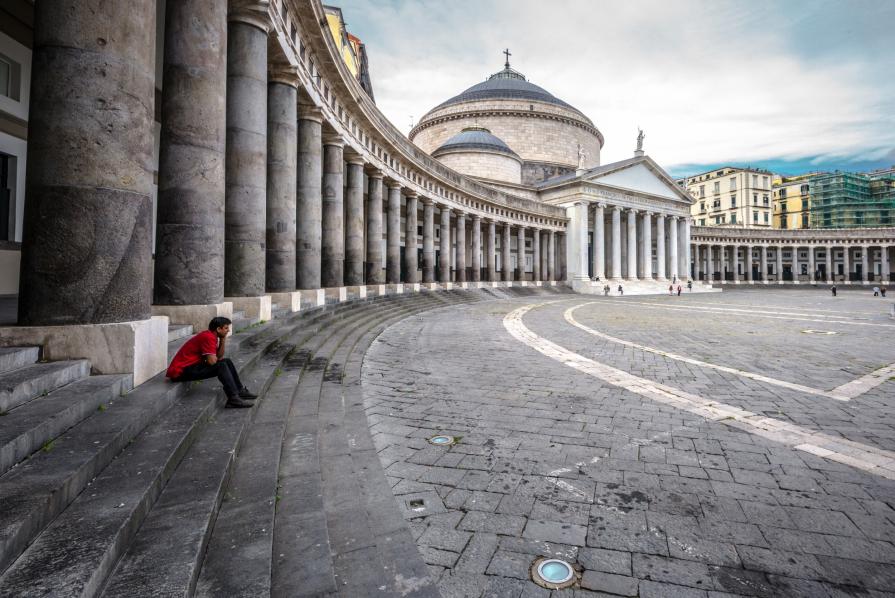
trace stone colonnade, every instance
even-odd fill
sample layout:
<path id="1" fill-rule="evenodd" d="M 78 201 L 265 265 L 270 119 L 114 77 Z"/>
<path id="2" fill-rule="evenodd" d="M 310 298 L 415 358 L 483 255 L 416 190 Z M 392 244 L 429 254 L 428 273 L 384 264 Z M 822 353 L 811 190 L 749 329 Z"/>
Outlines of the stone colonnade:
<path id="1" fill-rule="evenodd" d="M 690 218 L 616 205 L 601 203 L 584 203 L 590 231 L 590 277 L 601 280 L 656 280 L 660 281 L 688 277 Z"/>
<path id="2" fill-rule="evenodd" d="M 694 279 L 708 282 L 753 283 L 823 283 L 868 284 L 873 282 L 888 283 L 892 280 L 891 269 L 895 240 L 879 242 L 863 242 L 859 240 L 839 241 L 835 240 L 803 242 L 793 239 L 782 239 L 778 242 L 732 240 L 726 241 L 699 241 L 692 243 L 691 273 Z M 856 235 L 863 231 L 855 230 Z"/>

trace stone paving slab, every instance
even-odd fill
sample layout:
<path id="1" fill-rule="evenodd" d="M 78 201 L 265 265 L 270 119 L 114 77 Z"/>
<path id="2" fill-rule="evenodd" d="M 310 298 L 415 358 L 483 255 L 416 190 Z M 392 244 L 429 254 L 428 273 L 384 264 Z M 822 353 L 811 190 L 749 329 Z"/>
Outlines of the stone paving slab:
<path id="1" fill-rule="evenodd" d="M 565 558 L 582 569 L 579 587 L 553 592 L 557 596 L 723 597 L 744 596 L 891 596 L 895 587 L 895 481 L 749 432 L 750 428 L 708 419 L 576 371 L 515 340 L 502 325 L 505 315 L 521 306 L 545 301 L 541 298 L 461 306 L 405 320 L 382 333 L 366 355 L 363 380 L 364 402 L 372 437 L 397 501 L 414 494 L 438 497 L 438 512 L 406 513 L 414 536 L 443 596 L 549 595 L 530 581 L 527 568 L 538 555 Z M 697 310 L 664 310 L 607 300 L 578 311 L 581 320 L 619 338 L 820 388 L 833 388 L 895 360 L 895 349 L 881 331 L 869 326 L 829 325 L 838 335 L 803 335 L 804 322 L 704 314 Z M 523 322 L 535 332 L 571 350 L 635 375 L 776 419 L 858 442 L 878 450 L 892 450 L 895 439 L 895 385 L 889 380 L 846 404 L 695 366 L 601 340 L 571 326 L 562 316 L 567 307 L 594 299 L 557 297 L 561 302 L 529 311 Z M 830 315 L 826 320 L 888 321 L 883 305 L 855 295 L 833 303 L 816 291 L 730 291 L 697 299 L 716 307 Z M 456 445 L 435 448 L 425 440 L 436 433 L 458 436 Z M 830 365 L 835 359 L 847 364 L 834 371 Z"/>

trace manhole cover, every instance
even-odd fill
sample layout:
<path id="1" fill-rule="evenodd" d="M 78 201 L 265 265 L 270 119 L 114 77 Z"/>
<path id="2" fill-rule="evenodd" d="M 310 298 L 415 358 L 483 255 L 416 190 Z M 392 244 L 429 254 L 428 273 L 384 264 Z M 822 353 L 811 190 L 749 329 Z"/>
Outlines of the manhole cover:
<path id="1" fill-rule="evenodd" d="M 531 567 L 531 572 L 532 580 L 540 586 L 549 589 L 560 589 L 570 587 L 577 582 L 577 573 L 571 564 L 559 559 L 538 558 L 533 563 Z"/>
<path id="2" fill-rule="evenodd" d="M 437 445 L 443 445 L 443 446 L 455 444 L 456 440 L 453 436 L 445 435 L 437 435 L 432 437 L 428 440 L 430 444 Z"/>
<path id="3" fill-rule="evenodd" d="M 802 333 L 808 334 L 831 335 L 835 335 L 840 333 L 833 331 L 816 330 L 811 329 L 801 330 Z"/>

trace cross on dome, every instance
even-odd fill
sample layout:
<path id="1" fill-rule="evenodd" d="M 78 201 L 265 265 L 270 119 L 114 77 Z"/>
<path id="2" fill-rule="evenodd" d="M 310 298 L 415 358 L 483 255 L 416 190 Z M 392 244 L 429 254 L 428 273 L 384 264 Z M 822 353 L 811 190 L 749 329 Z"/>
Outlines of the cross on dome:
<path id="1" fill-rule="evenodd" d="M 505 66 L 506 70 L 510 68 L 509 56 L 510 58 L 511 54 L 508 48 L 503 51 L 506 57 Z"/>

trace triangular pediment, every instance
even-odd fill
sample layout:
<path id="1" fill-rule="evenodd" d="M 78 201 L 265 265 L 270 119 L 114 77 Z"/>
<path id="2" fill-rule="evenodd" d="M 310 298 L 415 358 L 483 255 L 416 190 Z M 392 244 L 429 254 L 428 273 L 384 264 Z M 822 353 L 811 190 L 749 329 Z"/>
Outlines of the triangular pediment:
<path id="1" fill-rule="evenodd" d="M 616 169 L 607 169 L 607 171 L 595 173 L 591 176 L 585 177 L 588 182 L 599 184 L 679 201 L 683 199 L 688 199 L 684 192 L 674 182 L 658 173 L 647 165 L 645 160 Z"/>

